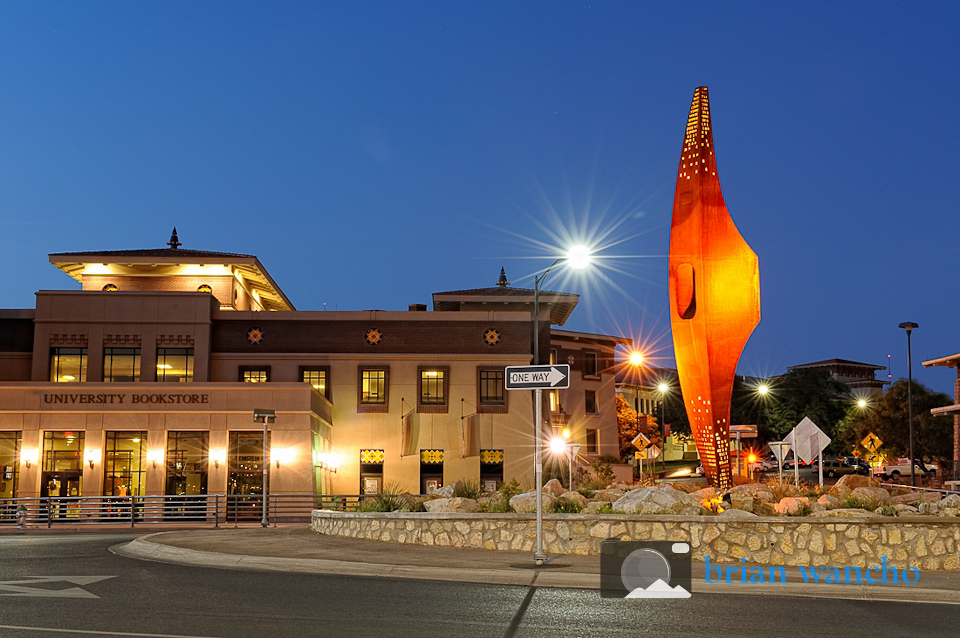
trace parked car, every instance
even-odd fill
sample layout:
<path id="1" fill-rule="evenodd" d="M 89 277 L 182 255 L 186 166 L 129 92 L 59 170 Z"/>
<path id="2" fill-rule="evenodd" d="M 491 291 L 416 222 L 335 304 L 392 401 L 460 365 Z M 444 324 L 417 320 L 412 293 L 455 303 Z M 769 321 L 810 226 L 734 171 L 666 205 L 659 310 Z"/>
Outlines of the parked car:
<path id="1" fill-rule="evenodd" d="M 870 472 L 870 466 L 868 462 L 856 456 L 847 456 L 842 459 L 852 466 L 857 468 L 857 473 L 863 475 L 868 475 Z"/>
<path id="2" fill-rule="evenodd" d="M 794 465 L 794 461 L 795 460 L 791 459 L 784 462 L 782 466 L 783 470 L 793 470 Z M 799 463 L 799 467 L 802 468 L 809 467 L 809 464 L 801 460 Z"/>
<path id="3" fill-rule="evenodd" d="M 823 474 L 829 478 L 833 478 L 841 475 L 854 474 L 858 472 L 858 468 L 850 465 L 845 460 L 839 459 L 825 459 L 823 465 Z"/>
<path id="4" fill-rule="evenodd" d="M 747 469 L 751 472 L 762 472 L 775 471 L 777 468 L 777 463 L 776 459 L 763 459 L 750 464 Z"/>

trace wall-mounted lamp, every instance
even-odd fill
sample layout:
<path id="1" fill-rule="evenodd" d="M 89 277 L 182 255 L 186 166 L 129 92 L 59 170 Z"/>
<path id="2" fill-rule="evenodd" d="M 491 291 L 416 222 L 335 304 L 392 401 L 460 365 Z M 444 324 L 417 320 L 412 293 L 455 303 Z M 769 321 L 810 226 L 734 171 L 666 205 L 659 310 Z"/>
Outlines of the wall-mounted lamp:
<path id="1" fill-rule="evenodd" d="M 275 460 L 277 468 L 279 468 L 281 464 L 288 465 L 292 463 L 296 456 L 296 449 L 289 447 L 279 448 L 281 447 L 275 447 L 271 449 L 271 458 Z"/>
<path id="2" fill-rule="evenodd" d="M 85 459 L 88 463 L 90 468 L 93 469 L 95 464 L 100 461 L 100 451 L 95 449 L 87 449 L 85 452 Z"/>
<path id="3" fill-rule="evenodd" d="M 155 469 L 159 463 L 163 463 L 164 459 L 164 449 L 156 449 L 148 450 L 147 455 L 147 460 L 151 462 Z"/>
<path id="4" fill-rule="evenodd" d="M 21 459 L 24 463 L 25 467 L 29 469 L 31 465 L 37 463 L 39 456 L 39 450 L 32 448 L 27 449 L 21 449 Z"/>
<path id="5" fill-rule="evenodd" d="M 225 463 L 226 459 L 226 450 L 222 448 L 218 448 L 214 449 L 210 449 L 209 458 L 214 464 L 216 469 L 220 467 L 220 463 Z"/>
<path id="6" fill-rule="evenodd" d="M 332 452 L 327 452 L 325 453 L 317 453 L 315 461 L 315 465 L 321 469 L 329 470 L 332 473 L 336 473 L 340 464 L 339 456 Z"/>

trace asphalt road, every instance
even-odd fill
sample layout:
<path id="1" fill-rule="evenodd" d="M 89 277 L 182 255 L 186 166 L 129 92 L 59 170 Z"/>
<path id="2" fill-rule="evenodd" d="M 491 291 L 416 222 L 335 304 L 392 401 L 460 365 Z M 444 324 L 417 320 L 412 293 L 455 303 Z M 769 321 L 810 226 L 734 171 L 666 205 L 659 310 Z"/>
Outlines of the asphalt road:
<path id="1" fill-rule="evenodd" d="M 596 591 L 483 585 L 427 581 L 211 569 L 138 561 L 111 554 L 107 547 L 132 539 L 135 535 L 107 534 L 72 534 L 37 537 L 0 537 L 0 638 L 87 636 L 118 636 L 214 638 L 273 638 L 326 636 L 391 637 L 590 636 L 609 635 L 668 636 L 806 637 L 818 635 L 955 636 L 960 622 L 960 605 L 942 605 L 780 597 L 698 594 L 687 600 L 602 600 Z"/>

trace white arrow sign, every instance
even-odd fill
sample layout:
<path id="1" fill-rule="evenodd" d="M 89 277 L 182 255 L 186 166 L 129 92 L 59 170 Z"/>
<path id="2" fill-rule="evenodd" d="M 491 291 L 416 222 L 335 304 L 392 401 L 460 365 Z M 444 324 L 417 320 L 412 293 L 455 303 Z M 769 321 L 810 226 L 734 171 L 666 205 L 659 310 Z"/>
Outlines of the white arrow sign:
<path id="1" fill-rule="evenodd" d="M 569 387 L 569 365 L 558 364 L 556 365 L 511 366 L 505 367 L 505 389 L 550 389 L 554 388 L 563 389 Z"/>

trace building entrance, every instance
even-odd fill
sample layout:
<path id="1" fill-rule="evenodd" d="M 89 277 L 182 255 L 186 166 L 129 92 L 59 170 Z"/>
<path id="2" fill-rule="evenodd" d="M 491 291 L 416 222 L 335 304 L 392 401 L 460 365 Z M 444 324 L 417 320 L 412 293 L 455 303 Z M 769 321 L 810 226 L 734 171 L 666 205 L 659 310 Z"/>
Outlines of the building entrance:
<path id="1" fill-rule="evenodd" d="M 48 508 L 50 518 L 60 519 L 79 516 L 80 502 L 72 500 L 60 500 L 69 497 L 80 497 L 82 488 L 82 471 L 46 471 L 41 474 L 41 497 L 47 499 L 44 503 Z"/>

